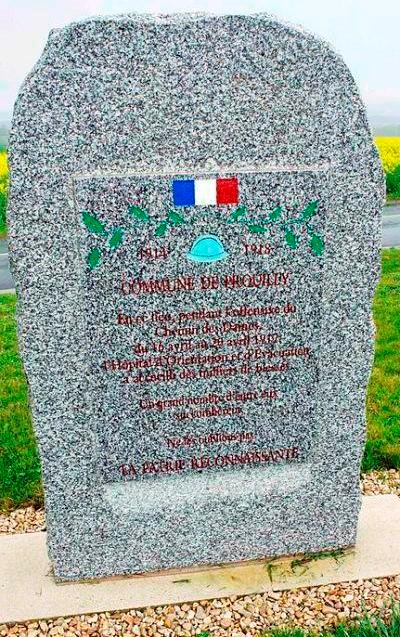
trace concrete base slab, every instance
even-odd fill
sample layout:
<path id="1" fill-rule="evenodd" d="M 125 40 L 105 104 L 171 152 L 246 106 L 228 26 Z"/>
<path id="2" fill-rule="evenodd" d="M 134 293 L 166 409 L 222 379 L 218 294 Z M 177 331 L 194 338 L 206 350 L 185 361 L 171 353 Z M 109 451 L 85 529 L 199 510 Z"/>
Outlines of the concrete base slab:
<path id="1" fill-rule="evenodd" d="M 315 556 L 302 556 L 271 560 L 266 559 L 230 565 L 147 574 L 138 576 L 109 578 L 104 580 L 80 583 L 55 583 L 46 551 L 46 533 L 40 533 L 0 536 L 0 623 L 5 623 L 60 616 L 179 603 L 197 600 L 257 593 L 400 574 L 400 499 L 394 495 L 364 496 L 361 512 L 356 546 L 350 550 Z"/>

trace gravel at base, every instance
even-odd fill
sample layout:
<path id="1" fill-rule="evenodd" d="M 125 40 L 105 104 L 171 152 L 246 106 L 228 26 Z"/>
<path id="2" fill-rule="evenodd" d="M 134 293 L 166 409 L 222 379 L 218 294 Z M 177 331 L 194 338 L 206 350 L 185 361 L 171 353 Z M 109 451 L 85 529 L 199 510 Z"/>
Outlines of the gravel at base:
<path id="1" fill-rule="evenodd" d="M 0 636 L 38 637 L 44 635 L 73 637 L 78 636 L 106 637 L 132 635 L 139 637 L 167 637 L 195 635 L 203 631 L 209 632 L 212 637 L 252 637 L 269 628 L 281 626 L 298 626 L 308 629 L 315 629 L 332 626 L 339 622 L 356 620 L 363 614 L 373 612 L 387 620 L 390 615 L 391 600 L 400 600 L 400 577 L 375 579 L 369 581 L 327 585 L 297 590 L 205 601 L 138 610 L 100 613 L 32 622 L 0 627 Z"/>
<path id="2" fill-rule="evenodd" d="M 61 636 L 70 637 L 108 637 L 130 635 L 141 637 L 187 637 L 206 631 L 213 637 L 254 637 L 264 630 L 274 627 L 298 626 L 307 629 L 316 629 L 329 627 L 341 622 L 356 620 L 366 612 L 379 614 L 385 620 L 389 619 L 391 602 L 400 602 L 400 576 L 328 585 L 280 592 L 189 603 L 139 610 L 109 612 L 30 622 L 12 625 L 0 625 L 0 637 L 15 635 L 19 637 Z M 36 511 L 31 507 L 13 512 L 8 516 L 0 515 L 0 534 L 45 530 L 44 510 Z M 368 495 L 394 493 L 400 496 L 400 470 L 374 471 L 363 476 L 362 483 L 363 492 Z"/>
<path id="3" fill-rule="evenodd" d="M 43 508 L 36 510 L 32 507 L 18 509 L 7 515 L 0 513 L 0 535 L 7 534 L 41 531 L 45 530 L 45 521 Z M 363 475 L 361 484 L 364 495 L 373 495 L 394 493 L 400 497 L 400 470 L 390 469 L 370 472 Z"/>
<path id="4" fill-rule="evenodd" d="M 36 510 L 31 506 L 24 508 L 19 508 L 7 515 L 0 513 L 0 535 L 8 534 L 25 533 L 40 531 L 44 531 L 46 527 L 44 509 L 38 509 Z"/>
<path id="5" fill-rule="evenodd" d="M 395 494 L 400 497 L 400 470 L 396 469 L 392 469 L 388 470 L 382 470 L 370 472 L 363 475 L 362 480 L 362 489 L 364 494 L 366 495 Z"/>

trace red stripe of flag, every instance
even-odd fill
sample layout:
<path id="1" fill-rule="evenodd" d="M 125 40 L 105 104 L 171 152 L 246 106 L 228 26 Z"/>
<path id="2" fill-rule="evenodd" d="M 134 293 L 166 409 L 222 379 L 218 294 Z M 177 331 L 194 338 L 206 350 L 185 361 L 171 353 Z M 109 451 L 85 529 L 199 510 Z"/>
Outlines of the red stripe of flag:
<path id="1" fill-rule="evenodd" d="M 217 178 L 217 205 L 232 204 L 238 204 L 239 197 L 238 178 Z"/>

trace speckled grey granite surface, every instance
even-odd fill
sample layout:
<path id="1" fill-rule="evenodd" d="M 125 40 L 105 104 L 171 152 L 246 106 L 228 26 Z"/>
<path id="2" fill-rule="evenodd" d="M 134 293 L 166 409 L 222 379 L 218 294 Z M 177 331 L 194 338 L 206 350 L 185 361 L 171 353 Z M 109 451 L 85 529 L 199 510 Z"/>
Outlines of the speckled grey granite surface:
<path id="1" fill-rule="evenodd" d="M 27 377 L 45 484 L 49 550 L 57 578 L 67 580 L 240 560 L 354 545 L 360 500 L 358 476 L 365 435 L 365 394 L 373 356 L 372 297 L 379 275 L 380 217 L 383 200 L 383 176 L 357 89 L 342 59 L 321 40 L 267 16 L 131 16 L 96 18 L 52 32 L 42 57 L 24 83 L 15 108 L 10 145 L 11 188 L 8 214 L 12 265 L 18 296 L 19 343 Z M 239 180 L 239 203 L 247 213 L 232 219 L 237 206 L 172 207 L 172 180 L 235 177 Z M 220 261 L 202 264 L 187 258 L 197 238 L 210 234 L 218 238 L 227 255 Z M 172 209 L 185 223 L 170 222 L 155 234 Z M 239 308 L 263 308 L 264 314 L 242 316 Z M 202 290 L 203 277 L 213 277 L 219 287 Z M 313 200 L 319 203 L 307 220 L 302 213 Z M 283 209 L 276 218 L 269 215 L 278 205 Z M 274 316 L 264 308 L 279 307 Z M 285 314 L 288 302 L 297 309 Z M 292 231 L 300 241 L 294 249 Z M 178 288 L 184 278 L 189 289 Z"/>

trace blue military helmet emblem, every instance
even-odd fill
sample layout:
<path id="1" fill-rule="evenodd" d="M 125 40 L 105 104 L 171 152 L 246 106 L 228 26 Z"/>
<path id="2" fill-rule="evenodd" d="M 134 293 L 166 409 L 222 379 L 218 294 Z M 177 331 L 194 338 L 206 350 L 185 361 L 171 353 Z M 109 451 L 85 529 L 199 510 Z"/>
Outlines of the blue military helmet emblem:
<path id="1" fill-rule="evenodd" d="M 202 235 L 195 240 L 190 250 L 187 254 L 187 258 L 192 261 L 206 263 L 219 261 L 228 257 L 229 255 L 225 250 L 221 241 L 216 235 L 209 234 L 207 235 Z"/>

